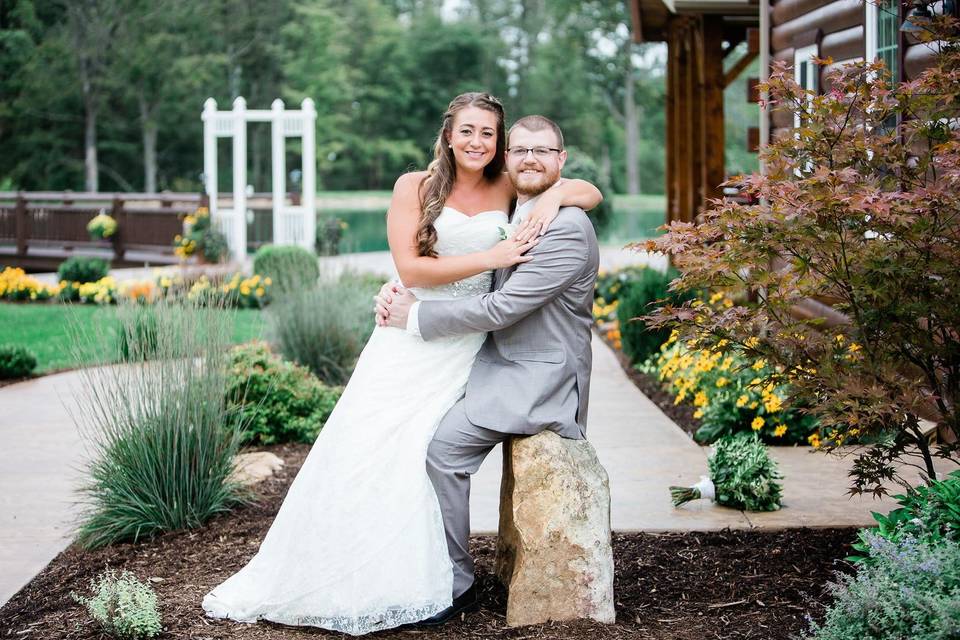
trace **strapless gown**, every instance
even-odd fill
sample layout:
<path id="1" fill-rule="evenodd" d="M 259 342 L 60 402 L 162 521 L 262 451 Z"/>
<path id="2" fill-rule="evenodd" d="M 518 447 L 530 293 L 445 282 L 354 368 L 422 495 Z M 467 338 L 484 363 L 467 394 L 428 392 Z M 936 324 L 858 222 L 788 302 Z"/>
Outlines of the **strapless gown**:
<path id="1" fill-rule="evenodd" d="M 258 551 L 241 570 L 208 593 L 201 604 L 208 616 L 246 622 L 266 620 L 292 625 L 314 626 L 359 635 L 425 619 L 451 605 L 452 573 L 438 501 L 425 469 L 426 450 L 442 417 L 463 394 L 467 377 L 486 334 L 470 334 L 425 342 L 401 329 L 377 327 L 361 354 L 355 370 L 331 416 L 310 451 Z M 459 255 L 485 250 L 496 244 L 507 219 L 505 212 L 489 211 L 470 216 L 446 207 L 435 222 L 438 237 L 436 245 L 439 255 Z M 444 299 L 488 293 L 493 273 L 489 272 L 436 288 L 412 289 L 419 299 Z"/>

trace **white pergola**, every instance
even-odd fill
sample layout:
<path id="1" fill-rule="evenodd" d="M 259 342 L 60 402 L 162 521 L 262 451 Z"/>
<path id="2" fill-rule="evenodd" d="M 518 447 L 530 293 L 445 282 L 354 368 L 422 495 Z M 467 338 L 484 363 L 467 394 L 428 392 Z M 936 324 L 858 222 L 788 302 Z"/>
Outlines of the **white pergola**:
<path id="1" fill-rule="evenodd" d="M 202 118 L 204 126 L 204 171 L 205 189 L 210 201 L 210 216 L 227 237 L 231 256 L 235 260 L 243 260 L 246 254 L 247 170 L 247 122 L 270 122 L 272 135 L 272 201 L 273 243 L 278 244 L 298 244 L 313 251 L 316 232 L 315 192 L 316 188 L 315 137 L 316 108 L 312 99 L 304 98 L 300 110 L 287 111 L 279 98 L 273 101 L 271 110 L 247 110 L 244 97 L 236 97 L 231 111 L 218 111 L 216 102 L 212 97 L 205 100 Z M 220 209 L 218 205 L 217 156 L 217 138 L 232 137 L 233 173 L 233 204 L 231 209 Z M 300 205 L 286 205 L 286 175 L 285 138 L 302 137 L 302 190 Z"/>

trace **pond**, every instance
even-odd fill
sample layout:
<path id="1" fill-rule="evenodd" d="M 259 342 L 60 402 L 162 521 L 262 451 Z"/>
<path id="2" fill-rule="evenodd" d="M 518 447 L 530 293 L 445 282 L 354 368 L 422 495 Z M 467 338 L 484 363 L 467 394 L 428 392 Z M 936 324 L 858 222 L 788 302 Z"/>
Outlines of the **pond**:
<path id="1" fill-rule="evenodd" d="M 614 215 L 609 225 L 602 232 L 599 239 L 602 244 L 620 245 L 658 235 L 657 228 L 664 223 L 666 204 L 662 195 L 639 195 L 635 196 L 614 196 Z M 346 224 L 338 247 L 341 253 L 388 251 L 386 234 L 385 209 L 325 209 L 318 212 L 318 232 L 322 231 L 329 220 L 336 218 Z"/>

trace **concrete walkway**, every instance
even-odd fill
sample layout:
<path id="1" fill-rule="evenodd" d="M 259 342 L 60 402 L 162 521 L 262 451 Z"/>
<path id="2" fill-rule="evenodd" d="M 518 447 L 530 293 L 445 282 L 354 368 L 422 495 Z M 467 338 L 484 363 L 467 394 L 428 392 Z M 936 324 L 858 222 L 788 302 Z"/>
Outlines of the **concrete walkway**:
<path id="1" fill-rule="evenodd" d="M 610 477 L 613 529 L 620 531 L 677 531 L 759 527 L 826 526 L 858 526 L 871 524 L 870 510 L 889 511 L 893 502 L 846 498 L 848 461 L 813 453 L 807 448 L 772 448 L 785 476 L 785 505 L 781 511 L 765 514 L 748 514 L 699 501 L 674 510 L 670 502 L 668 486 L 692 484 L 706 471 L 707 450 L 698 446 L 632 384 L 607 346 L 595 338 L 588 435 Z M 74 489 L 81 478 L 82 442 L 69 413 L 81 384 L 78 372 L 66 372 L 0 388 L 0 442 L 4 443 L 0 459 L 0 606 L 70 543 L 72 527 L 79 513 Z M 471 505 L 472 529 L 479 534 L 497 531 L 501 451 L 493 451 L 474 479 Z M 328 258 L 331 269 L 347 267 L 387 274 L 393 270 L 388 253 Z M 601 253 L 604 269 L 647 258 L 608 247 Z"/>

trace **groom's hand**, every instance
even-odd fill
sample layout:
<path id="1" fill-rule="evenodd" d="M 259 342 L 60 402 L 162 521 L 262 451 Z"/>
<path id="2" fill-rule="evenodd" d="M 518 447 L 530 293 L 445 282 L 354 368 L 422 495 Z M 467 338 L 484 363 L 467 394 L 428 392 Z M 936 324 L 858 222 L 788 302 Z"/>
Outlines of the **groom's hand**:
<path id="1" fill-rule="evenodd" d="M 387 320 L 389 316 L 388 305 L 393 301 L 393 296 L 404 291 L 404 288 L 396 282 L 392 281 L 384 284 L 381 288 L 378 294 L 374 297 L 375 305 L 375 321 L 378 326 L 387 326 Z"/>
<path id="2" fill-rule="evenodd" d="M 403 289 L 392 296 L 392 301 L 387 304 L 387 308 L 388 316 L 385 325 L 406 330 L 409 312 L 412 305 L 417 302 L 417 298 L 408 290 Z"/>

